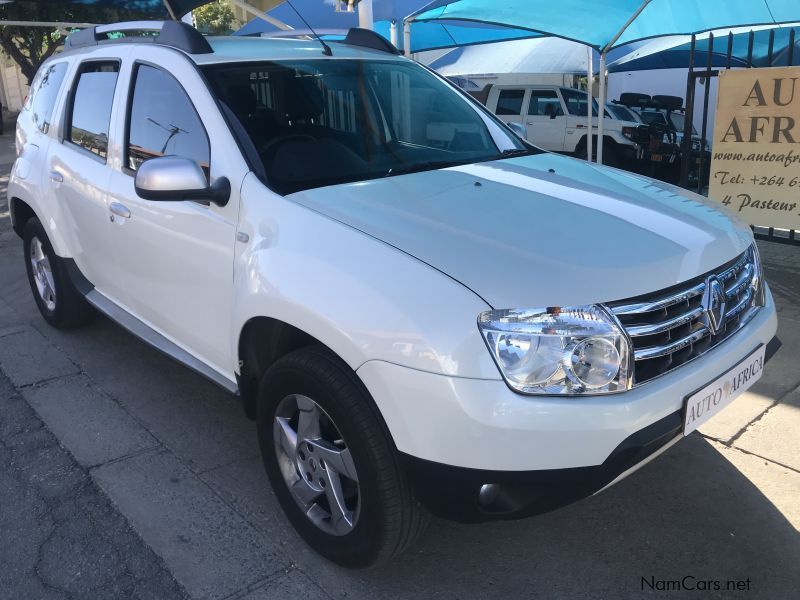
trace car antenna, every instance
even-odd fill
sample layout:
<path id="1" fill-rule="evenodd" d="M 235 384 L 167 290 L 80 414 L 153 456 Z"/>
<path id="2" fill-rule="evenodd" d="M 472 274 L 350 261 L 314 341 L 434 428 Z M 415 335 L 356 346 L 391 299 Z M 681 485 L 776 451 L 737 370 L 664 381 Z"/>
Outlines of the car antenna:
<path id="1" fill-rule="evenodd" d="M 286 0 L 286 2 L 298 16 L 315 37 L 320 43 L 323 47 L 323 54 L 327 56 L 331 56 L 333 55 L 332 51 L 330 47 L 316 32 L 309 24 L 302 15 L 293 5 L 290 0 Z"/>

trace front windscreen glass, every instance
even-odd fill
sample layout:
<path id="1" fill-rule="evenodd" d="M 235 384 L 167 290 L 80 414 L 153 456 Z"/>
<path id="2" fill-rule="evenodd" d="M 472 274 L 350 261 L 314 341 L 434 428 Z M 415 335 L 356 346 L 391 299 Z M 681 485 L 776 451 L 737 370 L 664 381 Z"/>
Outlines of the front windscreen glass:
<path id="1" fill-rule="evenodd" d="M 685 125 L 685 114 L 673 112 L 670 116 L 671 121 L 676 130 L 677 131 L 683 133 Z M 695 135 L 699 132 L 692 126 L 692 134 Z"/>
<path id="2" fill-rule="evenodd" d="M 205 71 L 217 96 L 237 118 L 256 149 L 270 187 L 279 193 L 287 194 L 310 188 L 496 159 L 538 150 L 531 149 L 460 92 L 420 66 L 404 61 L 373 61 L 337 59 L 240 63 L 209 66 Z"/>
<path id="3" fill-rule="evenodd" d="M 633 122 L 638 122 L 638 120 L 632 111 L 623 106 L 619 105 L 609 105 L 609 110 L 611 110 L 617 119 Z"/>

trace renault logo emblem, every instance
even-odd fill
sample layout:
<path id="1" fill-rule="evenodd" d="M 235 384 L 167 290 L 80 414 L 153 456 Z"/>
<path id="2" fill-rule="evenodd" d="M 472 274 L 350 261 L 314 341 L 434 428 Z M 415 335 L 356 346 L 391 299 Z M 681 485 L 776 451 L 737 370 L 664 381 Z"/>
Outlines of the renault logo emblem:
<path id="1" fill-rule="evenodd" d="M 704 294 L 702 303 L 706 316 L 706 324 L 712 335 L 716 334 L 722 329 L 726 313 L 726 298 L 725 291 L 719 279 L 715 276 L 710 276 L 706 281 L 706 289 Z"/>

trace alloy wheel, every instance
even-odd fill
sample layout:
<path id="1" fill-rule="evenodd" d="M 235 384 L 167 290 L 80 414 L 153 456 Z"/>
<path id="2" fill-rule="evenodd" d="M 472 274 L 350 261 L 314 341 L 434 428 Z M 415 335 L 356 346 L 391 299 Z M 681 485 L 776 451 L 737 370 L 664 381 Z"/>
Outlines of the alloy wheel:
<path id="1" fill-rule="evenodd" d="M 44 251 L 43 244 L 35 235 L 31 240 L 30 245 L 30 259 L 34 281 L 38 293 L 42 301 L 49 312 L 55 310 L 56 304 L 56 294 L 53 274 L 49 259 Z"/>
<path id="2" fill-rule="evenodd" d="M 280 471 L 293 498 L 305 515 L 321 530 L 331 535 L 342 536 L 351 532 L 357 523 L 360 507 L 360 489 L 357 474 L 351 453 L 337 426 L 326 412 L 310 398 L 300 395 L 291 395 L 282 399 L 277 408 L 273 428 L 273 438 Z"/>

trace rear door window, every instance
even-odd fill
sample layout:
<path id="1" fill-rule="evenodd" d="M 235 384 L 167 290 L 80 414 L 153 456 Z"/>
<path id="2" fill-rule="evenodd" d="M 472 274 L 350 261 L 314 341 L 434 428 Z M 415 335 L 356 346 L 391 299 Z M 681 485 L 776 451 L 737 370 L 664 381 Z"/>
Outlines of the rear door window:
<path id="1" fill-rule="evenodd" d="M 555 91 L 551 90 L 532 90 L 528 110 L 528 115 L 533 116 L 544 116 L 559 115 L 563 114 L 561 107 L 560 101 Z"/>
<path id="2" fill-rule="evenodd" d="M 496 113 L 498 115 L 522 115 L 522 106 L 525 93 L 525 90 L 519 89 L 505 89 L 500 91 Z"/>
<path id="3" fill-rule="evenodd" d="M 103 61 L 101 62 L 87 62 L 82 65 L 76 79 L 71 107 L 69 124 L 66 139 L 78 146 L 105 160 L 107 156 L 110 121 L 119 68 L 119 63 Z"/>
<path id="4" fill-rule="evenodd" d="M 33 121 L 39 130 L 45 134 L 49 131 L 57 97 L 62 85 L 68 66 L 67 62 L 57 62 L 44 67 L 37 76 L 25 106 L 31 110 Z"/>

